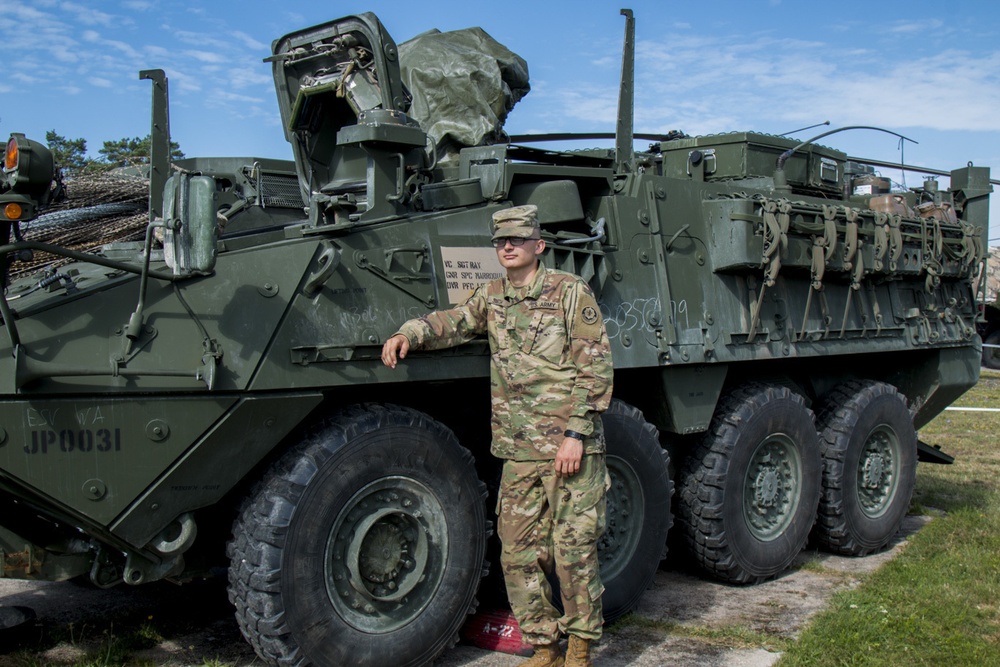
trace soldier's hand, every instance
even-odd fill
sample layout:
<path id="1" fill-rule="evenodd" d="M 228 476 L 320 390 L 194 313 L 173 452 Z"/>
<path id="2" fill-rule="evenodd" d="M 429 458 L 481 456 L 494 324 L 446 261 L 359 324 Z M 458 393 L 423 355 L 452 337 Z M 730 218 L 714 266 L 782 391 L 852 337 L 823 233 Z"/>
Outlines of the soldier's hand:
<path id="1" fill-rule="evenodd" d="M 561 476 L 571 476 L 579 472 L 581 464 L 583 452 L 583 442 L 577 438 L 565 437 L 557 452 L 555 460 L 556 473 Z"/>
<path id="2" fill-rule="evenodd" d="M 388 339 L 383 346 L 381 358 L 384 365 L 393 369 L 397 366 L 398 361 L 405 358 L 409 350 L 410 344 L 408 339 L 405 335 L 397 334 Z"/>

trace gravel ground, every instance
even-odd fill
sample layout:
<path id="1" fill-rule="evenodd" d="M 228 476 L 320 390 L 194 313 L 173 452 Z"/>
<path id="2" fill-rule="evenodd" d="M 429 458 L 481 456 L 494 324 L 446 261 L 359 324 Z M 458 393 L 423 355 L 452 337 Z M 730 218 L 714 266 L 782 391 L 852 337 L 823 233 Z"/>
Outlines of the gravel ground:
<path id="1" fill-rule="evenodd" d="M 662 622 L 712 629 L 740 627 L 780 637 L 795 637 L 813 614 L 822 609 L 835 591 L 856 585 L 860 575 L 876 568 L 904 548 L 906 538 L 924 525 L 925 517 L 908 517 L 893 547 L 886 552 L 858 559 L 803 552 L 796 565 L 818 557 L 822 568 L 795 569 L 781 578 L 751 587 L 734 587 L 702 579 L 677 569 L 661 570 L 636 611 L 640 622 L 620 624 L 596 646 L 595 665 L 602 667 L 635 666 L 768 667 L 780 656 L 761 649 L 730 649 L 712 642 L 665 631 L 653 623 Z M 166 667 L 200 666 L 212 661 L 239 667 L 262 664 L 240 635 L 220 581 L 180 587 L 162 584 L 101 590 L 73 584 L 0 580 L 0 606 L 25 606 L 34 610 L 38 619 L 15 637 L 0 635 L 0 666 L 12 664 L 10 650 L 38 645 L 39 640 L 72 623 L 72 638 L 36 655 L 42 664 L 71 664 L 99 645 L 113 627 L 148 621 L 166 638 L 153 647 L 135 653 L 136 657 Z M 461 644 L 439 657 L 435 667 L 514 667 L 522 658 Z"/>

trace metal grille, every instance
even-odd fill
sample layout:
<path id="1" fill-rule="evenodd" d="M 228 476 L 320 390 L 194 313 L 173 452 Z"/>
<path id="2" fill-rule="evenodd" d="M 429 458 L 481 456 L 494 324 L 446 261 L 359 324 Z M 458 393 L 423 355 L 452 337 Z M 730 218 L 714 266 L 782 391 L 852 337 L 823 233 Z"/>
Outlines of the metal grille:
<path id="1" fill-rule="evenodd" d="M 304 206 L 297 176 L 262 172 L 260 180 L 260 196 L 262 204 L 266 207 L 271 206 L 293 208 L 300 208 Z"/>

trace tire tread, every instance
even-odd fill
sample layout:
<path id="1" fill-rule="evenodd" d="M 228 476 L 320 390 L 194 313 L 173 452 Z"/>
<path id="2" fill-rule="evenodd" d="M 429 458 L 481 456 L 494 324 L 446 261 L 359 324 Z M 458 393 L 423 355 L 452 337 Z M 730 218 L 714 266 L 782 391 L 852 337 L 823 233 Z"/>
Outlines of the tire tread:
<path id="1" fill-rule="evenodd" d="M 828 393 L 817 408 L 817 422 L 820 435 L 820 450 L 824 463 L 823 483 L 818 511 L 818 519 L 813 531 L 813 540 L 823 549 L 845 556 L 862 556 L 882 550 L 890 543 L 893 535 L 889 535 L 877 544 L 864 545 L 859 542 L 849 528 L 844 508 L 844 491 L 843 487 L 845 460 L 853 430 L 866 406 L 883 397 L 890 397 L 906 405 L 905 400 L 895 387 L 887 383 L 868 380 L 851 380 L 840 384 Z"/>
<path id="2" fill-rule="evenodd" d="M 438 434 L 441 445 L 455 448 L 454 453 L 477 483 L 480 499 L 485 503 L 486 487 L 476 474 L 474 456 L 459 444 L 448 428 L 420 412 L 401 406 L 377 404 L 361 404 L 347 407 L 313 427 L 302 440 L 276 461 L 240 504 L 226 551 L 230 562 L 228 594 L 241 632 L 259 656 L 269 664 L 296 667 L 304 667 L 311 664 L 293 638 L 282 601 L 280 584 L 284 542 L 299 502 L 307 487 L 325 463 L 352 439 L 385 425 L 404 426 L 428 429 Z M 458 641 L 457 632 L 445 635 L 430 651 L 433 655 L 417 656 L 417 664 L 428 662 Z M 464 613 L 473 614 L 478 603 L 474 594 Z M 483 528 L 483 545 L 490 534 L 491 526 L 487 522 Z M 489 567 L 484 561 L 483 572 Z"/>
<path id="3" fill-rule="evenodd" d="M 747 569 L 734 555 L 730 538 L 724 527 L 726 480 L 730 470 L 730 458 L 744 427 L 762 407 L 775 400 L 791 400 L 813 415 L 805 405 L 803 397 L 783 386 L 750 381 L 730 391 L 721 398 L 708 431 L 685 459 L 680 472 L 680 489 L 677 518 L 681 543 L 705 572 L 719 580 L 738 585 L 754 584 L 773 577 L 756 575 Z M 806 545 L 808 534 L 799 546 L 799 550 Z"/>

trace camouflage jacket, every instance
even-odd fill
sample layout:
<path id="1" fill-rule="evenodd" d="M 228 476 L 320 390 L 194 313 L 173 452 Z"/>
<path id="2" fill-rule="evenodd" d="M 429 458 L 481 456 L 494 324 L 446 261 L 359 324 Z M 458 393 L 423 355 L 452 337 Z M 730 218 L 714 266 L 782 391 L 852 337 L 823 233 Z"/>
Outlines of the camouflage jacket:
<path id="1" fill-rule="evenodd" d="M 461 344 L 487 332 L 491 351 L 492 430 L 492 453 L 499 458 L 521 460 L 554 460 L 567 428 L 584 435 L 584 453 L 604 452 L 605 445 L 599 414 L 608 408 L 612 394 L 613 372 L 610 345 L 596 299 L 586 283 L 574 275 L 540 266 L 530 286 L 518 290 L 505 277 L 485 284 L 476 289 L 465 304 L 406 322 L 398 332 L 406 336 L 415 349 L 439 349 Z"/>

